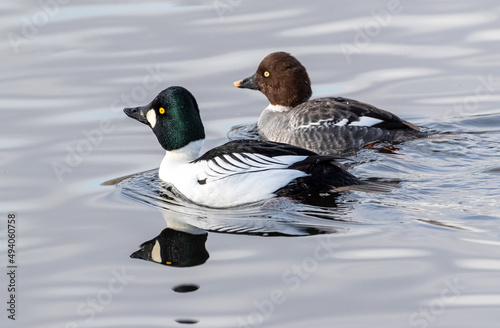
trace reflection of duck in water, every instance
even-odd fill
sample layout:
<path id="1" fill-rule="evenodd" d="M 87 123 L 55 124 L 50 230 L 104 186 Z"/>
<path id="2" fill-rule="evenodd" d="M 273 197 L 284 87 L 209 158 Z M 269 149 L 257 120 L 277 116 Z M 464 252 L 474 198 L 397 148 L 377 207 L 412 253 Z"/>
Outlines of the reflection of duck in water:
<path id="1" fill-rule="evenodd" d="M 137 188 L 141 191 L 153 191 L 156 196 L 135 194 L 133 196 L 135 200 L 159 207 L 168 226 L 158 236 L 141 244 L 139 250 L 131 254 L 131 258 L 136 258 L 176 267 L 189 267 L 203 264 L 208 260 L 209 254 L 205 247 L 209 231 L 238 234 L 265 236 L 306 236 L 320 234 L 335 233 L 343 229 L 337 226 L 339 221 L 328 216 L 329 212 L 322 212 L 319 207 L 316 212 L 309 212 L 305 210 L 314 208 L 309 206 L 295 203 L 287 199 L 279 199 L 266 205 L 232 209 L 230 211 L 200 207 L 190 203 L 178 203 L 180 199 L 169 187 L 158 185 L 156 189 L 147 185 Z M 141 175 L 125 180 L 121 183 L 131 182 L 129 179 L 135 179 L 152 182 L 159 179 L 152 179 L 153 172 L 147 172 L 145 176 Z M 131 197 L 130 190 L 124 188 L 125 196 Z M 137 180 L 131 184 L 137 186 Z"/>
<path id="2" fill-rule="evenodd" d="M 191 267 L 201 265 L 205 263 L 209 257 L 205 245 L 208 235 L 206 231 L 190 226 L 178 221 L 169 219 L 170 215 L 165 215 L 168 224 L 176 229 L 169 228 L 163 229 L 158 236 L 140 245 L 141 249 L 131 254 L 130 257 L 158 263 L 166 266 L 183 267 Z M 172 290 L 177 293 L 189 293 L 197 291 L 200 285 L 191 283 L 186 283 L 174 286 L 173 285 Z M 178 324 L 197 324 L 199 320 L 191 318 L 184 318 L 174 319 Z"/>
<path id="3" fill-rule="evenodd" d="M 200 233 L 191 233 L 184 231 L 166 228 L 156 237 L 140 245 L 141 249 L 131 254 L 131 258 L 136 258 L 151 261 L 165 265 L 179 267 L 188 267 L 200 265 L 206 262 L 209 256 L 205 246 L 208 234 L 206 232 Z"/>
<path id="4" fill-rule="evenodd" d="M 189 91 L 181 87 L 170 87 L 161 92 L 150 104 L 142 107 L 124 109 L 127 115 L 151 127 L 162 147 L 166 150 L 166 154 L 160 166 L 159 173 L 160 179 L 171 184 L 187 198 L 197 204 L 219 208 L 223 208 L 256 202 L 271 198 L 275 195 L 293 197 L 315 193 L 330 193 L 345 190 L 358 190 L 369 191 L 380 190 L 380 187 L 360 180 L 344 170 L 336 163 L 334 157 L 319 155 L 311 151 L 290 145 L 253 140 L 237 140 L 215 148 L 198 158 L 205 136 L 204 130 L 196 100 Z"/>

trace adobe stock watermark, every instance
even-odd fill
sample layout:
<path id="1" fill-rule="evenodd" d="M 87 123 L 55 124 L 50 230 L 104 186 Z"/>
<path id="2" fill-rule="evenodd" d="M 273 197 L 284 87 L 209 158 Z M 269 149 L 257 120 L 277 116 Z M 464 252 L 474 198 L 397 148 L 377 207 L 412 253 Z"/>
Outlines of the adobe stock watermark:
<path id="1" fill-rule="evenodd" d="M 125 107 L 135 107 L 140 105 L 144 105 L 144 102 L 151 96 L 150 92 L 156 89 L 164 80 L 161 73 L 159 63 L 153 67 L 149 65 L 145 67 L 147 74 L 142 78 L 141 84 L 136 85 L 130 89 L 128 93 L 123 93 L 111 102 L 111 109 L 115 111 L 121 111 Z"/>
<path id="2" fill-rule="evenodd" d="M 436 320 L 439 315 L 443 314 L 447 306 L 454 302 L 457 298 L 467 287 L 467 286 L 460 284 L 459 278 L 455 277 L 452 281 L 447 279 L 444 282 L 445 287 L 443 287 L 439 296 L 433 299 L 427 304 L 419 308 L 419 310 L 411 314 L 409 318 L 409 322 L 412 327 L 428 328 L 430 324 Z"/>
<path id="3" fill-rule="evenodd" d="M 488 77 L 480 76 L 477 78 L 478 82 L 474 89 L 474 94 L 466 97 L 460 102 L 453 105 L 453 107 L 446 111 L 445 116 L 460 116 L 464 115 L 478 112 L 481 102 L 487 101 L 492 95 L 500 89 L 500 81 L 495 81 L 492 73 L 487 76 Z"/>
<path id="4" fill-rule="evenodd" d="M 214 0 L 212 4 L 212 5 L 220 19 L 223 20 L 225 15 L 228 13 L 232 13 L 235 9 L 241 5 L 244 0 Z"/>
<path id="5" fill-rule="evenodd" d="M 99 120 L 98 126 L 91 129 L 82 129 L 80 140 L 71 145 L 65 146 L 66 154 L 63 160 L 56 160 L 51 163 L 53 171 L 59 182 L 63 182 L 66 174 L 71 173 L 82 164 L 85 159 L 92 155 L 95 149 L 101 145 L 106 135 L 114 132 L 115 126 L 112 120 L 108 118 L 103 118 Z M 142 83 L 131 88 L 128 93 L 123 93 L 112 101 L 110 108 L 113 112 L 120 111 L 125 107 L 133 107 L 144 104 L 148 97 L 149 92 L 157 88 L 163 81 L 160 71 L 159 64 L 154 67 L 148 66 L 144 67 L 148 74 L 142 79 Z"/>
<path id="6" fill-rule="evenodd" d="M 42 28 L 48 25 L 51 19 L 58 15 L 60 11 L 61 5 L 65 5 L 69 3 L 69 0 L 39 0 L 38 3 L 40 9 L 30 17 L 22 16 L 21 23 L 21 27 L 19 33 L 10 32 L 6 34 L 11 46 L 15 53 L 20 52 L 20 47 L 27 44 L 37 36 Z"/>
<path id="7" fill-rule="evenodd" d="M 386 5 L 386 8 L 378 11 L 372 10 L 370 13 L 373 18 L 366 22 L 362 28 L 357 28 L 352 43 L 348 43 L 342 42 L 339 47 L 344 55 L 348 64 L 352 61 L 351 56 L 354 54 L 359 54 L 371 44 L 372 40 L 376 38 L 382 31 L 385 28 L 390 24 L 394 15 L 400 14 L 403 10 L 403 6 L 400 0 L 389 0 Z"/>
<path id="8" fill-rule="evenodd" d="M 121 271 L 114 269 L 110 273 L 114 276 L 108 280 L 107 286 L 98 290 L 94 295 L 87 297 L 87 299 L 79 304 L 76 309 L 76 313 L 80 318 L 75 321 L 71 321 L 66 324 L 64 328 L 73 328 L 90 326 L 94 320 L 97 314 L 105 310 L 106 306 L 110 304 L 115 296 L 123 291 L 130 281 L 136 277 L 130 275 L 125 272 L 125 268 L 122 268 Z"/>
<path id="9" fill-rule="evenodd" d="M 332 235 L 322 235 L 318 240 L 318 245 L 313 249 L 313 253 L 309 256 L 305 258 L 299 263 L 294 264 L 288 269 L 283 272 L 281 277 L 282 287 L 271 290 L 266 298 L 259 300 L 255 300 L 253 303 L 255 310 L 245 316 L 237 318 L 238 328 L 255 328 L 260 326 L 273 315 L 277 307 L 285 303 L 292 293 L 298 291 L 304 282 L 310 278 L 318 269 L 321 263 L 333 258 L 335 249 L 340 245 L 333 242 L 335 237 Z"/>

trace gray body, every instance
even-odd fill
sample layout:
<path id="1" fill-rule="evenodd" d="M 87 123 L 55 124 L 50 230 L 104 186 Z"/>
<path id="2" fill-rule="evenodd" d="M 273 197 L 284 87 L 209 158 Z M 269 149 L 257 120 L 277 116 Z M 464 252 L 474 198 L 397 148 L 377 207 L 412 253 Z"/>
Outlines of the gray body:
<path id="1" fill-rule="evenodd" d="M 323 154 L 338 154 L 342 152 L 359 149 L 371 143 L 384 141 L 396 143 L 425 136 L 427 133 L 421 132 L 418 127 L 401 119 L 393 114 L 370 105 L 349 99 L 337 97 L 330 97 L 311 100 L 286 110 L 273 110 L 272 106 L 265 109 L 261 114 L 258 122 L 259 134 L 263 139 L 276 142 L 282 142 L 305 148 Z M 369 126 L 357 125 L 364 117 L 372 119 L 376 124 Z"/>

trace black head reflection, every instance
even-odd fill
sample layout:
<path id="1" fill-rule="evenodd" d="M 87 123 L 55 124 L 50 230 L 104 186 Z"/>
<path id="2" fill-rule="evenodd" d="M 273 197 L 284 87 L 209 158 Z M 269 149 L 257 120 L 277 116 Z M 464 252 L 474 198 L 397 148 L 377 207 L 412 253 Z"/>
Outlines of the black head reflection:
<path id="1" fill-rule="evenodd" d="M 209 256 L 205 246 L 208 234 L 191 234 L 181 231 L 165 228 L 158 236 L 151 240 L 140 245 L 141 249 L 131 254 L 130 257 L 151 261 L 165 265 L 177 267 L 190 267 L 200 265 L 206 262 Z"/>
<path id="2" fill-rule="evenodd" d="M 198 320 L 194 319 L 176 319 L 175 321 L 180 324 L 195 324 L 199 322 Z"/>
<path id="3" fill-rule="evenodd" d="M 183 284 L 175 286 L 171 289 L 175 292 L 180 293 L 188 293 L 196 291 L 200 288 L 199 285 L 193 284 Z"/>

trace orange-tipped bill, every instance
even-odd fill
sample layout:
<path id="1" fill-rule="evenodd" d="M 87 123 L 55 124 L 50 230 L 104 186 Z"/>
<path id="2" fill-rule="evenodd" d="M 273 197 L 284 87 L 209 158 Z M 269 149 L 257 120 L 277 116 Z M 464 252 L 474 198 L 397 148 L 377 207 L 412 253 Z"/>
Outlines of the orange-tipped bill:
<path id="1" fill-rule="evenodd" d="M 254 90 L 260 90 L 256 80 L 256 74 L 242 80 L 237 81 L 233 83 L 234 86 L 240 88 L 246 88 Z"/>

